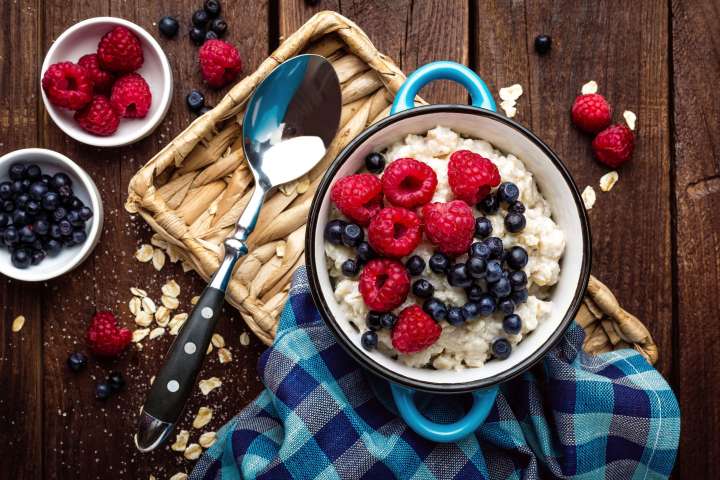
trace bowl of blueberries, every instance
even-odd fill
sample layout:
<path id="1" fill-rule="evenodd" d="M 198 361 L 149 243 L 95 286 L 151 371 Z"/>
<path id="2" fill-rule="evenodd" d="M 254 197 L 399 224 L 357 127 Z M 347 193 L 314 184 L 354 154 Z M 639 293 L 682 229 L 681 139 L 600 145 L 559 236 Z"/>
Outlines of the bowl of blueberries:
<path id="1" fill-rule="evenodd" d="M 15 151 L 0 157 L 0 273 L 17 280 L 37 282 L 53 279 L 73 269 L 85 260 L 99 241 L 103 220 L 103 214 L 101 198 L 96 186 L 88 174 L 66 156 L 48 149 L 30 148 Z"/>

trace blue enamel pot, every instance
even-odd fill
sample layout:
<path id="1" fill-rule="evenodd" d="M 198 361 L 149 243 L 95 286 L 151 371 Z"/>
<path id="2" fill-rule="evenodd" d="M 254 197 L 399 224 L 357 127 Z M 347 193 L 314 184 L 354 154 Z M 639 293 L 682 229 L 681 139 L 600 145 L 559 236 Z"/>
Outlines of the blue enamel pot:
<path id="1" fill-rule="evenodd" d="M 560 339 L 580 307 L 589 277 L 591 250 L 589 225 L 579 192 L 566 167 L 552 150 L 528 129 L 497 113 L 495 102 L 485 83 L 471 69 L 453 62 L 441 61 L 425 65 L 411 74 L 396 95 L 389 117 L 372 125 L 348 144 L 333 162 L 319 185 L 311 207 L 306 237 L 306 262 L 308 266 L 312 296 L 325 322 L 349 354 L 370 372 L 388 381 L 397 411 L 412 429 L 429 440 L 440 442 L 454 442 L 471 434 L 483 424 L 491 411 L 501 384 L 521 374 L 538 362 Z M 363 169 L 365 156 L 374 151 L 381 151 L 409 134 L 422 134 L 439 125 L 450 128 L 464 136 L 488 141 L 501 151 L 513 154 L 523 161 L 552 210 L 553 218 L 565 234 L 566 246 L 560 265 L 561 277 L 551 293 L 552 307 L 551 315 L 523 339 L 506 360 L 491 360 L 481 367 L 452 371 L 410 367 L 378 351 L 367 351 L 361 345 L 361 332 L 347 319 L 334 295 L 325 255 L 323 233 L 330 211 L 329 190 L 336 180 Z M 418 390 L 439 395 L 471 394 L 473 398 L 472 406 L 463 418 L 451 424 L 438 424 L 425 417 L 416 406 L 415 394 Z M 414 100 L 421 88 L 430 82 L 442 79 L 457 82 L 468 90 L 473 105 L 435 105 L 415 107 Z"/>

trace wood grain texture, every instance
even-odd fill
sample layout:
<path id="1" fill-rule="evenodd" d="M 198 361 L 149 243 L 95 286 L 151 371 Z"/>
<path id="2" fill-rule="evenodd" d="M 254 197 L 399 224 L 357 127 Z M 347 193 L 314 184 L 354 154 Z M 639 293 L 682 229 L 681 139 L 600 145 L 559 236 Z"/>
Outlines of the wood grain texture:
<path id="1" fill-rule="evenodd" d="M 719 478 L 720 470 L 715 460 L 720 454 L 720 405 L 718 401 L 720 380 L 717 319 L 720 312 L 720 218 L 720 156 L 719 152 L 720 98 L 713 92 L 712 81 L 720 75 L 720 53 L 718 40 L 720 33 L 720 10 L 710 2 L 673 2 L 672 37 L 675 142 L 674 146 L 677 249 L 677 343 L 680 347 L 676 355 L 676 386 L 683 416 L 681 445 L 677 467 L 679 478 Z"/>

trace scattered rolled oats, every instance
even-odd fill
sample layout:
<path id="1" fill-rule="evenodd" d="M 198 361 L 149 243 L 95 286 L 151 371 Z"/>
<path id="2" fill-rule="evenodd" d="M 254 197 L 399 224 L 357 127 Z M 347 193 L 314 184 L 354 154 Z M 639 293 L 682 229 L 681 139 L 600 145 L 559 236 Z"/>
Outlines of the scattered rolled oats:
<path id="1" fill-rule="evenodd" d="M 598 87 L 597 82 L 593 80 L 592 80 L 584 84 L 581 88 L 581 93 L 584 95 L 597 93 Z"/>
<path id="2" fill-rule="evenodd" d="M 161 298 L 161 303 L 167 308 L 171 310 L 177 309 L 179 305 L 179 300 L 175 297 L 170 297 L 164 294 Z"/>
<path id="3" fill-rule="evenodd" d="M 147 292 L 145 290 L 134 287 L 132 287 L 131 286 L 130 291 L 134 296 L 141 297 L 145 297 L 147 296 Z"/>
<path id="4" fill-rule="evenodd" d="M 513 85 L 499 89 L 499 95 L 502 100 L 511 100 L 516 101 L 523 93 L 523 87 L 519 84 L 513 84 Z"/>
<path id="5" fill-rule="evenodd" d="M 586 186 L 581 195 L 586 210 L 592 209 L 595 203 L 596 199 L 596 194 L 594 190 L 591 186 Z"/>
<path id="6" fill-rule="evenodd" d="M 221 386 L 222 384 L 221 380 L 217 377 L 210 377 L 212 378 L 201 380 L 199 383 L 199 387 L 202 393 L 207 396 L 212 390 Z"/>
<path id="7" fill-rule="evenodd" d="M 165 328 L 161 327 L 157 327 L 152 330 L 149 335 L 149 339 L 154 339 L 159 337 L 165 334 Z"/>
<path id="8" fill-rule="evenodd" d="M 232 355 L 229 349 L 225 348 L 219 348 L 218 353 L 219 362 L 222 364 L 228 363 L 232 361 Z"/>
<path id="9" fill-rule="evenodd" d="M 194 298 L 193 296 L 190 302 L 192 306 L 197 304 L 199 300 L 199 296 L 194 296 Z"/>
<path id="10" fill-rule="evenodd" d="M 160 249 L 154 249 L 152 260 L 152 264 L 156 271 L 160 271 L 164 267 L 166 259 L 165 253 Z"/>
<path id="11" fill-rule="evenodd" d="M 240 336 L 239 341 L 240 339 L 240 344 L 244 346 L 248 346 L 250 342 L 250 338 L 247 332 L 243 332 Z"/>
<path id="12" fill-rule="evenodd" d="M 12 327 L 12 332 L 16 333 L 20 331 L 23 327 L 25 323 L 26 319 L 24 315 L 19 315 L 13 320 Z"/>
<path id="13" fill-rule="evenodd" d="M 204 448 L 209 448 L 214 444 L 217 439 L 217 435 L 215 431 L 210 431 L 202 434 L 199 438 L 198 443 Z"/>
<path id="14" fill-rule="evenodd" d="M 178 472 L 168 479 L 171 480 L 186 480 L 188 479 L 188 475 L 186 473 L 182 472 Z"/>
<path id="15" fill-rule="evenodd" d="M 164 327 L 168 325 L 170 317 L 170 311 L 164 306 L 159 306 L 155 314 L 155 320 L 159 326 Z"/>
<path id="16" fill-rule="evenodd" d="M 183 313 L 174 315 L 167 325 L 170 329 L 170 335 L 177 335 L 184 324 L 188 317 L 188 313 Z"/>
<path id="17" fill-rule="evenodd" d="M 147 337 L 150 332 L 149 328 L 140 328 L 142 329 L 137 329 L 133 332 L 132 336 L 132 340 L 134 343 L 138 343 L 144 339 L 146 337 Z"/>
<path id="18" fill-rule="evenodd" d="M 225 346 L 225 342 L 223 337 L 220 334 L 217 333 L 213 334 L 211 339 L 212 345 L 218 348 L 221 348 Z"/>
<path id="19" fill-rule="evenodd" d="M 213 345 L 212 344 L 213 343 L 209 344 L 207 349 L 206 351 L 206 355 L 211 353 L 213 349 Z"/>
<path id="20" fill-rule="evenodd" d="M 603 192 L 607 192 L 611 190 L 619 178 L 619 174 L 615 171 L 611 171 L 601 177 L 599 182 L 600 188 Z"/>
<path id="21" fill-rule="evenodd" d="M 149 327 L 153 320 L 152 314 L 146 311 L 142 310 L 136 314 L 135 318 L 135 322 L 138 326 L 145 327 Z"/>
<path id="22" fill-rule="evenodd" d="M 173 280 L 171 280 L 165 284 L 161 288 L 162 294 L 169 297 L 173 297 L 177 298 L 180 293 L 180 286 Z"/>
<path id="23" fill-rule="evenodd" d="M 175 442 L 170 446 L 173 451 L 183 452 L 186 448 L 189 440 L 190 434 L 188 430 L 182 430 L 177 434 Z"/>
<path id="24" fill-rule="evenodd" d="M 141 299 L 138 297 L 133 297 L 130 301 L 128 306 L 130 311 L 133 315 L 137 315 L 141 308 Z"/>
<path id="25" fill-rule="evenodd" d="M 629 129 L 631 130 L 635 130 L 636 126 L 637 117 L 635 113 L 631 111 L 627 110 L 623 112 L 623 116 Z"/>
<path id="26" fill-rule="evenodd" d="M 199 429 L 205 426 L 211 421 L 213 410 L 207 407 L 200 407 L 196 416 L 193 422 L 193 428 Z"/>
<path id="27" fill-rule="evenodd" d="M 516 103 L 515 101 L 510 100 L 506 101 L 501 101 L 500 106 L 503 110 L 508 118 L 512 118 L 516 115 L 517 111 L 516 106 L 515 108 Z"/>
<path id="28" fill-rule="evenodd" d="M 135 258 L 139 261 L 145 263 L 153 260 L 153 254 L 154 250 L 151 244 L 142 244 L 139 249 L 135 253 Z"/>
<path id="29" fill-rule="evenodd" d="M 153 300 L 149 297 L 144 297 L 141 302 L 143 310 L 149 313 L 154 314 L 156 313 L 157 309 L 156 305 Z"/>
<path id="30" fill-rule="evenodd" d="M 187 449 L 183 452 L 184 457 L 189 460 L 194 460 L 198 459 L 202 452 L 202 449 L 200 445 L 196 443 L 191 443 L 193 444 L 188 445 Z"/>

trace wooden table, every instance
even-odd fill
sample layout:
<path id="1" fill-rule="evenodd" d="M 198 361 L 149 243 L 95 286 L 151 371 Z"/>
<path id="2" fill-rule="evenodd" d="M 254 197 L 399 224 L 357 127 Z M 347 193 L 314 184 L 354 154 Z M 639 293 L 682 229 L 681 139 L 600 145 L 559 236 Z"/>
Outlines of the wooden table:
<path id="1" fill-rule="evenodd" d="M 529 126 L 564 158 L 580 187 L 595 185 L 599 201 L 590 213 L 594 246 L 593 272 L 613 289 L 624 306 L 646 322 L 662 351 L 658 367 L 674 387 L 684 413 L 682 443 L 675 472 L 677 478 L 719 478 L 720 470 L 715 460 L 720 454 L 720 380 L 718 334 L 720 255 L 720 97 L 715 92 L 720 72 L 720 9 L 715 1 L 468 1 L 460 0 L 344 1 L 324 0 L 312 8 L 299 0 L 225 1 L 222 5 L 230 27 L 228 39 L 238 46 L 249 73 L 288 35 L 319 9 L 334 9 L 356 21 L 382 51 L 394 58 L 406 72 L 435 59 L 453 59 L 473 67 L 494 90 L 519 82 L 524 88 L 516 120 Z M 122 209 L 128 181 L 136 170 L 193 119 L 183 103 L 188 90 L 201 86 L 194 47 L 185 36 L 190 16 L 202 0 L 64 0 L 18 0 L 4 2 L 0 38 L 0 154 L 33 145 L 57 150 L 74 159 L 92 175 L 102 192 L 106 221 L 101 244 L 81 268 L 63 278 L 38 285 L 24 284 L 2 277 L 0 281 L 0 447 L 0 475 L 3 479 L 56 478 L 166 478 L 193 465 L 168 448 L 142 455 L 131 446 L 136 414 L 171 337 L 156 339 L 139 352 L 133 348 L 114 364 L 91 361 L 87 371 L 73 375 L 64 364 L 69 353 L 84 348 L 83 334 L 95 309 L 112 309 L 129 325 L 129 287 L 146 288 L 157 300 L 161 284 L 174 277 L 182 286 L 183 310 L 203 286 L 199 278 L 170 263 L 160 272 L 132 258 L 137 245 L 149 241 L 150 229 Z M 175 76 L 174 102 L 164 123 L 151 136 L 131 147 L 103 150 L 83 146 L 64 135 L 49 119 L 39 95 L 39 66 L 50 44 L 64 29 L 85 18 L 112 14 L 138 23 L 159 38 L 155 22 L 166 13 L 181 17 L 182 31 L 178 40 L 159 40 L 168 53 Z M 606 169 L 591 160 L 590 140 L 570 126 L 568 110 L 582 83 L 595 79 L 616 110 L 616 121 L 625 108 L 638 114 L 637 148 L 632 162 L 620 169 L 620 181 L 610 193 L 601 193 L 596 184 Z M 262 389 L 254 365 L 263 347 L 255 338 L 245 347 L 238 338 L 246 329 L 238 314 L 228 308 L 219 328 L 234 354 L 233 362 L 221 366 L 213 354 L 200 376 L 218 375 L 225 384 L 209 396 L 195 395 L 181 425 L 187 427 L 200 405 L 212 405 L 216 410 L 208 429 L 218 429 Z M 128 390 L 104 403 L 93 399 L 94 383 L 114 368 L 126 373 Z M 422 92 L 431 102 L 466 102 L 466 94 L 455 86 L 440 82 Z M 553 36 L 552 53 L 542 58 L 533 51 L 533 39 L 542 32 Z M 20 313 L 28 318 L 20 333 L 11 333 L 11 322 Z M 223 92 L 209 93 L 210 102 L 217 100 Z"/>

